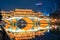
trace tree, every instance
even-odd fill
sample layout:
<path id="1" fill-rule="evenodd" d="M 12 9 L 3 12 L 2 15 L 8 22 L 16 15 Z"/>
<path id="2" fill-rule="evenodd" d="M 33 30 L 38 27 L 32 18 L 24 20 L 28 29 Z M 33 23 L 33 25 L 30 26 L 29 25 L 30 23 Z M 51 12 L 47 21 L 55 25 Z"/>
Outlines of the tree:
<path id="1" fill-rule="evenodd" d="M 60 17 L 60 9 L 59 9 L 54 12 L 50 14 L 50 18 L 54 18 L 59 19 Z"/>
<path id="2" fill-rule="evenodd" d="M 50 31 L 56 34 L 60 33 L 60 21 L 59 23 L 60 15 L 60 9 L 57 10 L 50 14 L 50 18 L 58 19 L 58 23 L 59 27 L 56 29 Z M 55 25 L 57 25 L 56 23 Z"/>
<path id="3" fill-rule="evenodd" d="M 0 11 L 0 21 L 2 21 L 1 18 L 2 20 L 1 9 Z"/>

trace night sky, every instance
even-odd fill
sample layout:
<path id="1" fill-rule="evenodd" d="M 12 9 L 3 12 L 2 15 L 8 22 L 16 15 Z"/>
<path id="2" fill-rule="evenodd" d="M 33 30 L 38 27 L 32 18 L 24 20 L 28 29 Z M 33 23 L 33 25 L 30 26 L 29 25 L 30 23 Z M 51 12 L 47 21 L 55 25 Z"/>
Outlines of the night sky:
<path id="1" fill-rule="evenodd" d="M 52 12 L 56 10 L 57 8 L 56 4 L 57 6 L 57 1 L 55 0 L 0 0 L 0 8 L 3 10 L 8 10 L 6 11 L 13 10 L 16 8 L 27 9 L 33 9 L 35 11 L 39 11 L 43 13 L 45 15 L 47 15 Z M 41 5 L 36 5 L 37 3 L 41 3 Z M 58 1 L 59 1 L 60 0 L 58 0 Z"/>
<path id="2" fill-rule="evenodd" d="M 34 9 L 35 5 L 36 7 L 35 3 L 40 1 L 38 0 L 39 1 L 35 0 L 1 0 L 0 3 L 0 7 L 4 10 L 8 10 L 18 8 L 28 8 L 26 9 L 30 8 L 28 9 Z"/>

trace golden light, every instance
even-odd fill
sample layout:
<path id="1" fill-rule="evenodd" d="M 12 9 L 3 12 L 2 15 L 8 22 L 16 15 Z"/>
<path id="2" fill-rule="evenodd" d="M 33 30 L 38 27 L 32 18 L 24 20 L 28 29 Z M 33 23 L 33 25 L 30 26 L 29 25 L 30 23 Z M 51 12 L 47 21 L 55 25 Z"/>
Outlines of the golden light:
<path id="1" fill-rule="evenodd" d="M 24 30 L 28 30 L 32 28 L 33 24 L 32 20 L 28 18 L 23 18 L 23 21 L 24 19 L 27 23 L 26 27 L 22 29 Z"/>
<path id="2" fill-rule="evenodd" d="M 54 23 L 56 21 L 53 19 L 50 21 Z"/>
<path id="3" fill-rule="evenodd" d="M 12 22 L 16 23 L 17 22 L 16 19 L 12 19 Z"/>
<path id="4" fill-rule="evenodd" d="M 10 25 L 11 25 L 10 21 L 8 20 L 3 20 L 4 22 Z"/>
<path id="5" fill-rule="evenodd" d="M 40 20 L 40 27 L 45 28 L 49 25 L 47 20 Z"/>

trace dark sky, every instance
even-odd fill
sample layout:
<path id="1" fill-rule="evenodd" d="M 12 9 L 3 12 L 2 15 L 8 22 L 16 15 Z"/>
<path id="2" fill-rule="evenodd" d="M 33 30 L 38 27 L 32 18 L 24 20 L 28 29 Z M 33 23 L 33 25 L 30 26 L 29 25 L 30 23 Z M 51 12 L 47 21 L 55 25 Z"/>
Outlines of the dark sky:
<path id="1" fill-rule="evenodd" d="M 14 10 L 16 8 L 28 9 L 32 9 L 36 11 L 40 11 L 44 13 L 42 14 L 47 14 L 47 15 L 51 12 L 56 10 L 56 3 L 55 5 L 56 0 L 0 0 L 0 8 L 3 10 Z M 42 5 L 34 5 L 37 3 L 42 3 Z"/>
<path id="2" fill-rule="evenodd" d="M 41 2 L 38 0 L 0 0 L 0 8 L 4 10 L 8 10 L 16 8 L 26 8 L 29 9 L 27 8 L 32 9 L 36 6 L 35 3 Z"/>

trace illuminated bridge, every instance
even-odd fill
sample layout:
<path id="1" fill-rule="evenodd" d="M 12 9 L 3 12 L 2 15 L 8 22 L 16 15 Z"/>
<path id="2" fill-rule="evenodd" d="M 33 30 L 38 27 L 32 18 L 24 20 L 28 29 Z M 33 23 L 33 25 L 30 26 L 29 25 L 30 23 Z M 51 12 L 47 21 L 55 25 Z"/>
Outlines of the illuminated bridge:
<path id="1" fill-rule="evenodd" d="M 33 10 L 29 9 L 16 9 L 13 11 L 8 11 L 10 12 L 5 11 L 1 11 L 3 18 L 2 19 L 4 23 L 3 26 L 5 27 L 3 27 L 5 31 L 10 38 L 11 39 L 17 40 L 21 40 L 22 38 L 22 40 L 26 39 L 30 39 L 35 38 L 36 35 L 41 36 L 39 35 L 44 35 L 44 33 L 51 29 L 55 29 L 53 28 L 58 26 L 56 25 L 58 21 L 57 19 L 49 18 L 48 16 L 44 16 L 41 12 L 34 12 Z"/>

